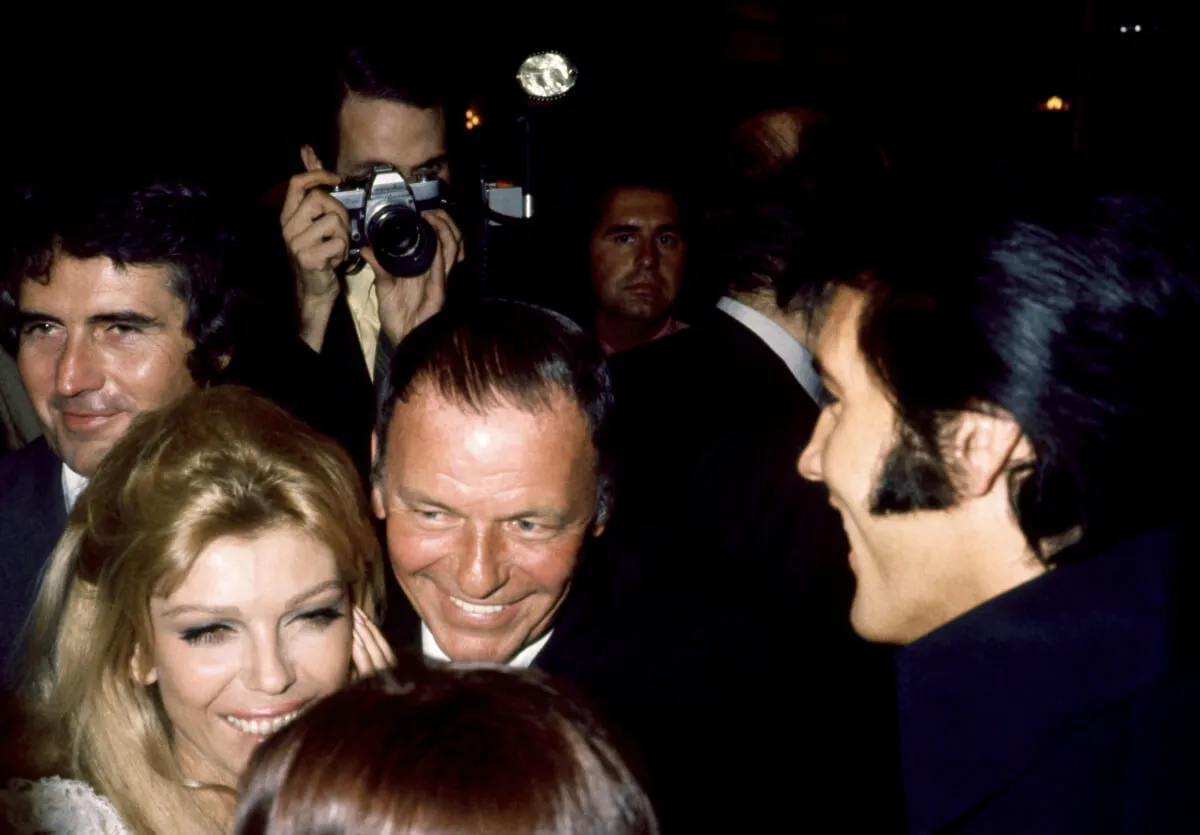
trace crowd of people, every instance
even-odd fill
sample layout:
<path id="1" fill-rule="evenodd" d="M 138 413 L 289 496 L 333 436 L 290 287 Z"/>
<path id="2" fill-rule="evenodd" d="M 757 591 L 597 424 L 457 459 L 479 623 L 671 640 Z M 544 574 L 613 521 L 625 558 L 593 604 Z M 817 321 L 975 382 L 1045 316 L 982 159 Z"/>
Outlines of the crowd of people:
<path id="1" fill-rule="evenodd" d="M 281 190 L 275 229 L 234 236 L 227 204 L 191 180 L 119 172 L 71 194 L 31 184 L 18 195 L 0 305 L 9 355 L 0 355 L 0 645 L 3 680 L 0 823 L 15 833 L 593 833 L 597 835 L 739 831 L 1178 833 L 1200 824 L 1191 796 L 1200 686 L 1192 619 L 1195 551 L 1187 477 L 1196 463 L 1182 370 L 1200 324 L 1200 226 L 1180 201 L 1087 176 L 1027 177 L 1019 166 L 957 173 L 952 183 L 902 168 L 839 120 L 798 106 L 757 113 L 731 136 L 727 179 L 698 202 L 665 178 L 630 168 L 589 178 L 568 218 L 560 285 L 488 298 L 472 279 L 472 241 L 447 207 L 421 211 L 435 247 L 419 275 L 393 276 L 332 188 L 383 167 L 410 181 L 452 178 L 444 91 L 402 55 L 356 43 L 341 54 L 325 127 L 299 150 L 303 169 Z"/>

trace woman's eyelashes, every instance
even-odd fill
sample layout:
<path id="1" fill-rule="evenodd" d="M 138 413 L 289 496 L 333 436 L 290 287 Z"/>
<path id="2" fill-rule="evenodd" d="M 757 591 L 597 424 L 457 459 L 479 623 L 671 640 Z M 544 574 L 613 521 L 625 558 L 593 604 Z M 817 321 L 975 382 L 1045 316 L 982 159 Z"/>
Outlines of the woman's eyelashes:
<path id="1" fill-rule="evenodd" d="M 228 639 L 234 632 L 236 628 L 234 624 L 222 622 L 214 622 L 184 629 L 179 631 L 180 638 L 190 645 L 213 645 Z M 343 599 L 331 604 L 303 612 L 292 618 L 290 622 L 324 629 L 345 616 Z"/>
<path id="2" fill-rule="evenodd" d="M 307 622 L 320 628 L 326 627 L 345 616 L 341 600 L 338 603 L 305 612 L 297 616 L 297 620 Z"/>
<path id="3" fill-rule="evenodd" d="M 230 625 L 222 623 L 212 623 L 181 630 L 179 634 L 184 641 L 191 645 L 213 644 L 218 643 L 229 635 L 232 629 Z"/>

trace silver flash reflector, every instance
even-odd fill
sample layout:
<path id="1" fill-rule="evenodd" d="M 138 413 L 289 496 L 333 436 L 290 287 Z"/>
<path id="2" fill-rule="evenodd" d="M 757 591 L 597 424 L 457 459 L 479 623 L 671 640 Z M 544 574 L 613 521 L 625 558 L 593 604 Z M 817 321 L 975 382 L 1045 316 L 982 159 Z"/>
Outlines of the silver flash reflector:
<path id="1" fill-rule="evenodd" d="M 533 54 L 524 60 L 517 73 L 517 78 L 522 87 L 529 96 L 546 100 L 561 97 L 572 89 L 578 79 L 578 70 L 565 56 L 558 52 L 548 51 Z"/>

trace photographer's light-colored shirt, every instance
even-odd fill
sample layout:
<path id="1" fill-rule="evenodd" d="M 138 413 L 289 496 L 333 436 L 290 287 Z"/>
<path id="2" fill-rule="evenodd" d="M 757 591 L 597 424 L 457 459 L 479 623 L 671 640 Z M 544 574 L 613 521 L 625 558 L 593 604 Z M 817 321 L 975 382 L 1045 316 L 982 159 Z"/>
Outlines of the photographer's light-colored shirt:
<path id="1" fill-rule="evenodd" d="M 378 299 L 374 272 L 369 264 L 364 263 L 360 271 L 345 276 L 346 284 L 346 299 L 360 344 L 370 377 L 374 382 L 376 353 L 381 326 L 378 310 Z"/>

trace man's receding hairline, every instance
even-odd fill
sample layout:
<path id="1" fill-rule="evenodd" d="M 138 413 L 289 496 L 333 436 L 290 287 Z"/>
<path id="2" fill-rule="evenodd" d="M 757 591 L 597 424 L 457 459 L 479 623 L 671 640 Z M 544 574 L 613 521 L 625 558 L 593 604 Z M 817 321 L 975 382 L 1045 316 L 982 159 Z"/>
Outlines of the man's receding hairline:
<path id="1" fill-rule="evenodd" d="M 432 372 L 419 373 L 410 381 L 406 396 L 397 398 L 392 414 L 393 422 L 398 408 L 432 398 L 465 414 L 483 417 L 497 409 L 511 409 L 535 416 L 559 412 L 563 403 L 571 404 L 586 426 L 591 426 L 586 411 L 573 392 L 554 382 L 548 382 L 538 388 L 549 394 L 548 398 L 533 395 L 523 399 L 496 386 L 489 386 L 478 402 L 472 403 L 455 388 L 443 386 Z"/>

